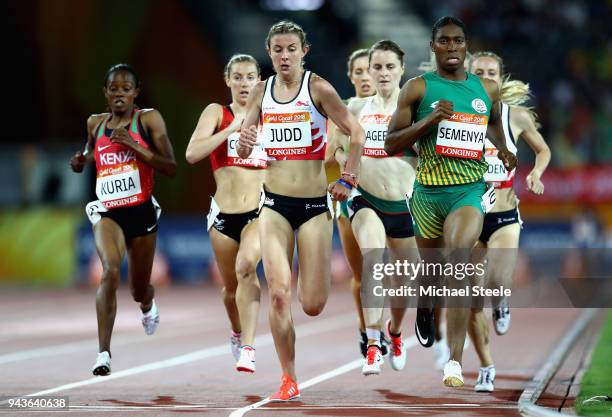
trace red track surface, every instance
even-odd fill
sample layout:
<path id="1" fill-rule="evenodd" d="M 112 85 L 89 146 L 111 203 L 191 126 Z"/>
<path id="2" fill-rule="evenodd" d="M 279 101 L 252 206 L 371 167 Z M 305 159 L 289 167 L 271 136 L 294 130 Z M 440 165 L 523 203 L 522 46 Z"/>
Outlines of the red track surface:
<path id="1" fill-rule="evenodd" d="M 257 372 L 253 375 L 237 373 L 227 344 L 229 327 L 217 288 L 207 287 L 159 289 L 156 297 L 161 315 L 161 324 L 155 336 L 146 337 L 140 324 L 138 306 L 130 299 L 127 288 L 120 289 L 117 317 L 112 345 L 114 379 L 99 377 L 92 380 L 91 370 L 97 351 L 94 290 L 33 291 L 3 290 L 0 299 L 0 396 L 31 394 L 73 383 L 78 385 L 49 394 L 70 396 L 70 416 L 121 416 L 130 415 L 155 416 L 178 415 L 228 416 L 234 410 L 259 401 L 277 389 L 280 379 L 280 370 L 267 324 L 267 294 L 262 294 L 262 307 L 259 320 L 257 347 Z M 406 368 L 401 372 L 394 372 L 387 363 L 380 376 L 362 377 L 359 367 L 303 389 L 301 401 L 284 404 L 268 404 L 248 412 L 247 416 L 384 416 L 405 415 L 518 416 L 516 402 L 528 380 L 534 375 L 577 316 L 578 310 L 562 309 L 514 309 L 511 332 L 504 337 L 492 336 L 497 375 L 494 394 L 483 394 L 472 391 L 479 365 L 472 347 L 464 353 L 464 374 L 466 386 L 461 389 L 445 388 L 441 382 L 441 373 L 433 368 L 433 351 L 416 346 L 409 348 Z M 315 318 L 307 317 L 295 302 L 293 311 L 297 330 L 297 371 L 300 384 L 359 358 L 354 308 L 347 287 L 335 287 L 323 315 Z M 197 352 L 201 356 L 185 356 L 182 364 L 162 362 L 163 368 L 138 371 L 137 367 Z M 414 313 L 412 309 L 404 321 L 404 335 L 413 336 Z M 54 412 L 18 412 L 18 416 L 65 415 L 66 411 Z M 0 406 L 0 415 L 14 415 Z"/>

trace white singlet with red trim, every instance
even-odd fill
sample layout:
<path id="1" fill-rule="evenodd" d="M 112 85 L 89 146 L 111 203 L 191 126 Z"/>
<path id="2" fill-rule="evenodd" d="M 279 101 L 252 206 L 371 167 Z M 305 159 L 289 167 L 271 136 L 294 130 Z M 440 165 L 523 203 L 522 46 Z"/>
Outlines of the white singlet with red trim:
<path id="1" fill-rule="evenodd" d="M 266 82 L 265 92 L 262 100 L 261 129 L 261 137 L 269 160 L 324 160 L 327 139 L 327 118 L 319 112 L 310 94 L 309 84 L 312 73 L 308 71 L 304 71 L 299 91 L 293 99 L 287 102 L 280 102 L 274 99 L 273 92 L 276 79 L 276 75 L 269 78 Z"/>
<path id="2" fill-rule="evenodd" d="M 396 103 L 388 113 L 374 107 L 374 95 L 367 98 L 365 103 L 359 114 L 358 119 L 365 132 L 366 140 L 363 149 L 362 155 L 372 157 L 380 158 L 389 156 L 384 150 L 384 146 L 386 138 L 387 130 L 388 125 L 397 106 Z M 400 152 L 399 156 L 403 155 Z"/>
<path id="3" fill-rule="evenodd" d="M 492 183 L 497 188 L 508 188 L 512 187 L 516 169 L 508 172 L 504 166 L 502 161 L 497 157 L 498 150 L 488 138 L 485 138 L 485 159 L 488 164 L 488 168 L 485 174 L 484 178 L 487 183 Z M 502 124 L 505 139 L 508 150 L 516 155 L 517 151 L 516 142 L 512 134 L 510 124 L 510 107 L 506 104 L 502 102 L 501 111 Z"/>

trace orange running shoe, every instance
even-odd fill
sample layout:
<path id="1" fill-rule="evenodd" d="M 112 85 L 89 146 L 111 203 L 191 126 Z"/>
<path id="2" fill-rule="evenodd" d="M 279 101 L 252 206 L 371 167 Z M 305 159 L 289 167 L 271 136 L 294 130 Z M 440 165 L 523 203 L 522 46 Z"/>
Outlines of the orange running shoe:
<path id="1" fill-rule="evenodd" d="M 270 401 L 275 402 L 282 402 L 289 401 L 295 399 L 300 398 L 299 388 L 297 383 L 291 379 L 288 375 L 284 374 L 281 380 L 281 385 L 279 391 L 269 397 Z"/>

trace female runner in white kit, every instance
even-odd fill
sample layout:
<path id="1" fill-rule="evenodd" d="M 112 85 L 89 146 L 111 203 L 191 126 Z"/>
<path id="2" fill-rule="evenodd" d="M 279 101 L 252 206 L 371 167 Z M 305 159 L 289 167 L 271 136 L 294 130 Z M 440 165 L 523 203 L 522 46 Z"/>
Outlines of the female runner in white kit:
<path id="1" fill-rule="evenodd" d="M 232 104 L 224 106 L 216 103 L 209 104 L 202 113 L 186 150 L 186 160 L 193 164 L 209 156 L 217 188 L 211 204 L 208 220 L 208 227 L 211 241 L 224 284 L 222 291 L 224 304 L 230 321 L 232 333 L 230 337 L 231 350 L 235 360 L 237 371 L 255 372 L 255 357 L 254 338 L 259 309 L 260 291 L 256 268 L 261 257 L 259 239 L 257 231 L 257 217 L 260 189 L 263 179 L 263 170 L 266 166 L 266 156 L 262 148 L 256 148 L 249 158 L 243 159 L 238 156 L 236 149 L 239 135 L 238 131 L 246 113 L 246 103 L 252 88 L 260 79 L 260 70 L 257 62 L 252 56 L 240 54 L 232 56 L 225 68 L 224 79 L 232 94 Z"/>
<path id="2" fill-rule="evenodd" d="M 497 156 L 497 148 L 487 139 L 485 143 L 485 157 L 488 164 L 485 181 L 495 186 L 496 202 L 491 211 L 485 215 L 481 234 L 477 246 L 493 250 L 487 250 L 487 279 L 491 288 L 502 286 L 511 289 L 522 221 L 518 209 L 518 201 L 513 186 L 515 170 L 507 171 Z M 538 130 L 535 113 L 524 105 L 530 98 L 529 86 L 523 82 L 504 77 L 502 58 L 491 52 L 478 52 L 471 56 L 470 71 L 482 79 L 494 80 L 500 87 L 502 121 L 506 145 L 509 150 L 516 154 L 518 139 L 523 139 L 536 154 L 534 167 L 526 178 L 527 190 L 540 196 L 544 191 L 544 186 L 540 178 L 550 162 L 551 151 Z M 472 309 L 468 331 L 480 360 L 479 374 L 474 390 L 481 392 L 490 392 L 494 390 L 495 369 L 490 348 L 489 325 L 482 309 Z M 496 334 L 503 335 L 508 331 L 511 317 L 507 298 L 493 299 L 493 321 Z"/>
<path id="3" fill-rule="evenodd" d="M 345 257 L 352 273 L 351 282 L 351 290 L 358 312 L 359 342 L 361 354 L 365 357 L 367 352 L 367 338 L 361 302 L 361 288 L 362 258 L 360 249 L 352 229 L 349 218 L 347 201 L 339 201 L 336 206 L 336 222 L 340 239 Z M 347 64 L 348 70 L 347 75 L 354 87 L 355 96 L 344 101 L 349 105 L 353 100 L 374 95 L 375 91 L 369 71 L 369 49 L 357 49 L 350 55 Z M 337 130 L 331 122 L 328 131 L 329 145 L 326 152 L 325 163 L 328 168 L 336 164 L 335 155 L 342 147 L 334 142 Z M 383 355 L 387 355 L 388 342 L 382 334 L 381 345 Z M 344 167 L 339 166 L 340 170 Z"/>
<path id="4" fill-rule="evenodd" d="M 299 265 L 298 298 L 306 314 L 313 316 L 320 314 L 327 300 L 330 283 L 331 244 L 333 225 L 325 171 L 323 163 L 326 145 L 327 116 L 352 139 L 350 155 L 340 180 L 328 187 L 334 199 L 345 200 L 357 182 L 357 172 L 364 136 L 363 130 L 328 82 L 303 68 L 303 59 L 309 49 L 304 30 L 292 21 L 281 21 L 271 26 L 266 41 L 266 47 L 276 74 L 265 81 L 257 84 L 249 98 L 246 116 L 241 130 L 238 154 L 245 159 L 259 142 L 257 125 L 261 120 L 261 139 L 269 158 L 264 180 L 264 191 L 259 218 L 259 232 L 262 249 L 262 256 L 271 302 L 269 314 L 271 329 L 283 373 L 280 390 L 269 398 L 274 401 L 287 401 L 300 396 L 295 373 L 295 335 L 291 312 L 291 267 L 297 230 L 297 248 Z"/>
<path id="5" fill-rule="evenodd" d="M 395 155 L 387 155 L 384 148 L 387 126 L 395 110 L 400 90 L 400 83 L 404 70 L 404 52 L 394 41 L 382 40 L 373 45 L 369 51 L 369 72 L 375 84 L 376 94 L 370 97 L 352 100 L 348 109 L 355 114 L 366 133 L 366 142 L 364 146 L 360 171 L 361 183 L 351 196 L 349 211 L 352 227 L 362 252 L 375 248 L 405 249 L 417 249 L 409 211 L 406 201 L 406 195 L 411 193 L 415 175 L 417 156 L 412 150 Z M 363 308 L 368 344 L 366 360 L 362 370 L 364 375 L 378 374 L 383 361 L 380 341 L 382 328 L 383 308 L 370 306 Z M 393 307 L 391 311 L 391 317 L 386 326 L 391 342 L 390 357 L 392 369 L 402 370 L 406 360 L 406 351 L 401 339 L 401 324 L 405 310 L 403 307 Z M 346 163 L 348 138 L 340 136 L 335 141 L 340 148 L 335 154 L 340 167 Z M 371 255 L 367 261 L 375 262 Z"/>

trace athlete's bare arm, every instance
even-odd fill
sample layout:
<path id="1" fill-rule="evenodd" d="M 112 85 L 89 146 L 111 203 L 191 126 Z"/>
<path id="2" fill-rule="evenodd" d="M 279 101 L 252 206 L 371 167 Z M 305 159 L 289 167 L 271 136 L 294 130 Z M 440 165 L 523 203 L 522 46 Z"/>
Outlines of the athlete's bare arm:
<path id="1" fill-rule="evenodd" d="M 441 120 L 450 118 L 452 114 L 452 103 L 442 100 L 438 102 L 434 111 L 429 116 L 414 123 L 414 114 L 418 105 L 424 96 L 425 90 L 425 82 L 421 76 L 408 80 L 401 89 L 399 94 L 397 107 L 388 126 L 384 149 L 387 154 L 392 155 L 396 154 L 408 148 L 412 148 L 420 136 L 423 136 L 431 126 L 440 122 Z"/>
<path id="2" fill-rule="evenodd" d="M 85 165 L 95 162 L 94 161 L 94 148 L 95 144 L 94 131 L 97 126 L 103 121 L 107 114 L 92 114 L 87 120 L 87 140 L 84 151 L 77 151 L 70 161 L 71 168 L 74 172 L 81 173 Z"/>
<path id="3" fill-rule="evenodd" d="M 482 79 L 481 82 L 491 101 L 491 110 L 488 125 L 488 129 L 490 133 L 489 138 L 493 144 L 498 150 L 498 158 L 503 162 L 506 169 L 510 171 L 515 168 L 517 164 L 517 157 L 507 149 L 506 143 L 504 137 L 503 127 L 500 109 L 500 95 L 499 88 L 496 82 L 488 79 Z"/>
<path id="4" fill-rule="evenodd" d="M 141 116 L 141 120 L 143 128 L 148 134 L 153 144 L 152 148 L 145 148 L 131 138 L 126 129 L 122 128 L 118 129 L 114 129 L 110 139 L 111 143 L 117 143 L 133 151 L 137 159 L 141 160 L 168 177 L 174 177 L 176 174 L 176 164 L 174 156 L 173 149 L 167 134 L 165 123 L 160 113 L 154 109 L 147 109 L 142 111 Z"/>
<path id="5" fill-rule="evenodd" d="M 234 118 L 231 124 L 221 131 L 214 133 L 217 130 L 221 123 L 223 112 L 222 106 L 213 102 L 205 108 L 200 117 L 186 150 L 186 159 L 188 163 L 194 164 L 205 158 L 222 143 L 226 140 L 231 133 L 235 132 L 239 129 L 243 119 L 242 115 Z"/>
<path id="6" fill-rule="evenodd" d="M 530 192 L 540 195 L 544 193 L 544 186 L 540 178 L 546 169 L 551 159 L 551 151 L 544 139 L 537 129 L 532 115 L 526 109 L 519 107 L 513 107 L 511 114 L 512 121 L 520 130 L 519 138 L 524 140 L 529 145 L 536 155 L 534 167 L 526 178 L 527 188 Z"/>
<path id="7" fill-rule="evenodd" d="M 349 137 L 343 133 L 332 123 L 329 125 L 333 126 L 333 131 L 330 128 L 331 136 L 329 136 L 330 144 L 333 148 L 333 154 L 331 156 L 339 165 L 343 171 L 348 157 L 349 141 Z M 347 107 L 350 112 L 357 118 L 368 98 L 356 98 L 350 102 Z"/>
<path id="8" fill-rule="evenodd" d="M 240 138 L 237 147 L 237 153 L 242 158 L 248 158 L 257 142 L 257 127 L 260 119 L 261 105 L 265 88 L 265 81 L 260 81 L 255 86 L 248 97 L 246 114 L 240 132 Z"/>
<path id="9" fill-rule="evenodd" d="M 330 83 L 318 76 L 311 77 L 311 89 L 313 100 L 315 100 L 318 108 L 322 109 L 325 114 L 334 122 L 340 132 L 346 135 L 350 136 L 350 151 L 344 169 L 347 173 L 356 174 L 358 169 L 363 146 L 365 139 L 365 134 L 362 127 L 354 116 L 347 108 L 338 95 L 336 91 Z"/>

